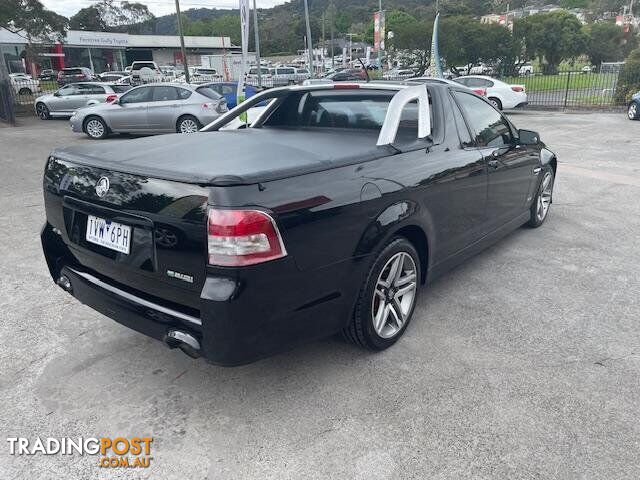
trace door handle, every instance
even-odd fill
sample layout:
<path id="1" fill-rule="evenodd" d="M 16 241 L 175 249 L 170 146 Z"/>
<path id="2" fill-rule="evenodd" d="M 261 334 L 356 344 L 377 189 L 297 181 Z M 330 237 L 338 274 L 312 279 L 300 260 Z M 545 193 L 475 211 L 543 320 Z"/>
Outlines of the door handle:
<path id="1" fill-rule="evenodd" d="M 499 167 L 500 163 L 498 160 L 491 160 L 488 162 L 488 166 L 493 169 L 497 169 Z"/>

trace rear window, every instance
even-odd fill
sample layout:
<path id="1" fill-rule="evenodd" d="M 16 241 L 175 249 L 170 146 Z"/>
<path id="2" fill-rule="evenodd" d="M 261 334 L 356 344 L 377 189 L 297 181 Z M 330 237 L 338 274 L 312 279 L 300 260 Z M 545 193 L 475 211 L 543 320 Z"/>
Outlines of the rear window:
<path id="1" fill-rule="evenodd" d="M 338 92 L 302 92 L 290 95 L 265 123 L 265 126 L 281 126 L 294 127 L 298 126 L 316 128 L 338 128 L 376 130 L 380 129 L 384 121 L 390 101 L 395 92 L 364 92 L 356 90 L 352 93 Z M 412 102 L 404 109 L 400 125 L 401 130 L 408 129 L 417 131 L 418 117 L 418 107 L 417 102 Z"/>
<path id="2" fill-rule="evenodd" d="M 258 69 L 257 67 L 253 67 L 249 69 L 249 74 L 253 75 L 257 75 L 258 71 Z M 270 72 L 271 71 L 267 68 L 260 68 L 261 74 L 269 74 Z"/>
<path id="3" fill-rule="evenodd" d="M 111 89 L 116 93 L 123 93 L 132 88 L 128 85 L 110 85 Z"/>
<path id="4" fill-rule="evenodd" d="M 66 68 L 62 70 L 62 73 L 65 75 L 73 75 L 82 74 L 84 73 L 82 69 L 78 68 Z"/>
<path id="5" fill-rule="evenodd" d="M 207 97 L 208 98 L 216 100 L 221 98 L 221 95 L 215 91 L 210 87 L 206 86 L 196 88 L 196 92 Z"/>
<path id="6" fill-rule="evenodd" d="M 205 75 L 214 75 L 217 73 L 215 69 L 204 69 L 198 68 L 200 69 L 196 69 L 196 73 L 202 74 Z"/>
<path id="7" fill-rule="evenodd" d="M 277 71 L 277 74 L 295 74 L 295 70 L 292 68 L 279 68 L 275 71 Z"/>
<path id="8" fill-rule="evenodd" d="M 135 70 L 146 68 L 155 69 L 156 67 L 154 63 L 152 62 L 134 62 L 132 65 L 132 69 Z"/>

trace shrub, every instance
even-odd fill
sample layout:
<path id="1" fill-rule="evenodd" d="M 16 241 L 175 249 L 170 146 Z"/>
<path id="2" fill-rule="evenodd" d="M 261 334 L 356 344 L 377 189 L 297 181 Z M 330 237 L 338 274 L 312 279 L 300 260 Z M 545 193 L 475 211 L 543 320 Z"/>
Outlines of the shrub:
<path id="1" fill-rule="evenodd" d="M 615 101 L 619 104 L 627 104 L 630 100 L 632 95 L 640 90 L 640 49 L 636 49 L 631 52 L 625 61 L 619 75 L 615 93 Z"/>

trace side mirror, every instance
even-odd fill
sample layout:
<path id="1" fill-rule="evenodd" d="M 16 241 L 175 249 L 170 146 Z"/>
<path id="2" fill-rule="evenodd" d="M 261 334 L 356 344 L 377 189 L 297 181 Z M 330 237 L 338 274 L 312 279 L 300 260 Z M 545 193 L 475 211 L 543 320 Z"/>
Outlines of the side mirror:
<path id="1" fill-rule="evenodd" d="M 56 97 L 60 97 L 62 95 L 57 91 L 52 94 Z"/>
<path id="2" fill-rule="evenodd" d="M 540 137 L 538 133 L 533 131 L 521 129 L 518 131 L 519 139 L 519 143 L 525 145 L 537 145 L 540 141 Z"/>

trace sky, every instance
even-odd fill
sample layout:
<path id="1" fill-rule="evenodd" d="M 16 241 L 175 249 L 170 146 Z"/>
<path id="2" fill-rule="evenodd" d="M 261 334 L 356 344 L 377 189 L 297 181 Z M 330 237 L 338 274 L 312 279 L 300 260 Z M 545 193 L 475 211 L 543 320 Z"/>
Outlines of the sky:
<path id="1" fill-rule="evenodd" d="M 69 17 L 73 15 L 78 11 L 96 2 L 96 0 L 40 0 L 46 8 L 64 16 Z M 239 0 L 180 0 L 180 6 L 182 12 L 191 8 L 238 8 Z M 145 4 L 154 15 L 159 16 L 175 13 L 175 0 L 138 0 L 140 3 Z M 280 4 L 285 3 L 285 0 L 256 0 L 257 8 L 268 8 Z M 252 0 L 249 4 L 252 5 Z"/>

